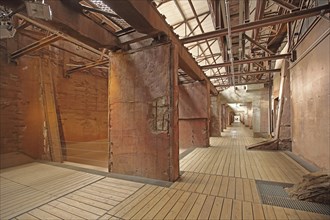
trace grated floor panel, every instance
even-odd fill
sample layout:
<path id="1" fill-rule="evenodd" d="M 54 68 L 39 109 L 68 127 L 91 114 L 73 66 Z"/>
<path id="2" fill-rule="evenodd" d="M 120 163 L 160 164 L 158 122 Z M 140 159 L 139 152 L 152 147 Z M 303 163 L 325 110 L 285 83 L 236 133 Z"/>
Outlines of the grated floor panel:
<path id="1" fill-rule="evenodd" d="M 292 184 L 256 180 L 257 187 L 262 203 L 265 204 L 276 206 L 300 210 L 323 214 L 330 215 L 330 205 L 327 205 L 305 201 L 297 200 L 290 198 L 285 189 L 292 186 Z"/>

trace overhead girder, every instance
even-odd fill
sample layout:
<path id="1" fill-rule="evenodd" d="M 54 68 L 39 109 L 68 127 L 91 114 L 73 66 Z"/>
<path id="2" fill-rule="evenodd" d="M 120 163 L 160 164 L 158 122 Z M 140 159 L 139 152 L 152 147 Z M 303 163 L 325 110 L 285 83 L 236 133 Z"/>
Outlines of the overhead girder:
<path id="1" fill-rule="evenodd" d="M 40 19 L 30 19 L 40 24 L 51 28 L 61 32 L 82 42 L 83 43 L 95 48 L 101 48 L 116 49 L 120 47 L 120 42 L 116 36 L 103 28 L 99 26 L 95 25 L 95 23 L 84 15 L 66 4 L 59 0 L 56 1 L 52 0 L 46 0 L 45 3 L 51 6 L 52 14 L 52 21 L 47 21 Z M 6 1 L 2 0 L 0 3 L 14 10 L 21 5 L 24 4 L 24 0 L 16 0 Z M 20 13 L 26 16 L 26 13 L 24 11 Z M 65 0 L 65 2 L 70 1 L 74 1 L 72 0 Z"/>
<path id="2" fill-rule="evenodd" d="M 218 93 L 216 89 L 210 81 L 185 47 L 184 47 L 179 39 L 172 29 L 166 22 L 163 16 L 161 16 L 154 5 L 149 1 L 123 0 L 104 0 L 103 2 L 108 5 L 122 18 L 136 30 L 141 33 L 147 34 L 149 35 L 157 33 L 162 33 L 166 35 L 178 48 L 179 61 L 179 67 L 185 72 L 192 78 L 200 81 L 205 80 L 210 85 L 210 89 L 213 94 L 217 94 Z"/>
<path id="3" fill-rule="evenodd" d="M 238 25 L 231 27 L 231 33 L 237 33 L 254 29 L 273 25 L 283 23 L 285 23 L 305 18 L 316 16 L 322 14 L 320 13 L 326 14 L 330 12 L 330 3 L 320 6 L 315 7 L 310 9 L 305 9 L 298 11 L 291 12 L 291 13 L 267 18 L 257 21 Z M 181 40 L 184 44 L 189 43 L 195 42 L 203 40 L 216 38 L 218 37 L 225 36 L 229 33 L 227 28 L 217 30 L 185 38 Z"/>
<path id="4" fill-rule="evenodd" d="M 262 61 L 271 60 L 282 59 L 290 57 L 291 55 L 289 52 L 288 54 L 284 54 L 276 55 L 265 57 L 256 58 L 241 60 L 236 60 L 234 61 L 234 65 L 243 64 L 258 62 Z M 214 64 L 202 66 L 203 69 L 209 69 L 221 67 L 230 66 L 231 64 L 231 62 L 223 62 L 225 63 Z"/>

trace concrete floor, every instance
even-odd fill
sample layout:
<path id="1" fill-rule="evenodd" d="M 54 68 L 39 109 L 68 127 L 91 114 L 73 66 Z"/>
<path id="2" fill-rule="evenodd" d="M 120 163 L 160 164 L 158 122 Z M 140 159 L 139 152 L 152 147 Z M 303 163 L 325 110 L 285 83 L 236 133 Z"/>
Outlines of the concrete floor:
<path id="1" fill-rule="evenodd" d="M 250 130 L 238 123 L 226 130 L 221 138 L 211 138 L 211 148 L 197 148 L 180 161 L 183 176 L 169 187 L 164 187 L 143 183 L 121 180 L 40 163 L 34 163 L 12 168 L 1 170 L 1 200 L 0 213 L 1 219 L 141 219 L 329 219 L 329 216 L 297 210 L 262 204 L 256 188 L 256 180 L 266 180 L 290 183 L 296 183 L 307 171 L 284 153 L 280 152 L 252 151 L 246 151 L 244 145 L 262 140 L 253 138 Z"/>

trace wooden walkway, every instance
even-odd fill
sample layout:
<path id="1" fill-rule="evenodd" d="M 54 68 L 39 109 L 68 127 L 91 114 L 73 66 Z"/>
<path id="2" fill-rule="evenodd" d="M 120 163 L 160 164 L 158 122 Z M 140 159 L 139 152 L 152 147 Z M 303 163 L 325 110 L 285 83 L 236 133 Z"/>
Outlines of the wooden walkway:
<path id="1" fill-rule="evenodd" d="M 252 138 L 250 130 L 240 126 L 234 126 L 223 133 L 223 137 L 211 139 L 212 147 L 201 149 L 196 149 L 181 160 L 182 177 L 169 188 L 116 179 L 39 163 L 34 163 L 9 169 L 1 170 L 0 219 L 119 219 L 298 219 L 302 220 L 313 219 L 329 219 L 329 216 L 279 207 L 261 204 L 256 185 L 255 179 L 293 183 L 298 181 L 307 171 L 290 158 L 280 152 L 246 151 L 244 145 L 261 140 Z"/>

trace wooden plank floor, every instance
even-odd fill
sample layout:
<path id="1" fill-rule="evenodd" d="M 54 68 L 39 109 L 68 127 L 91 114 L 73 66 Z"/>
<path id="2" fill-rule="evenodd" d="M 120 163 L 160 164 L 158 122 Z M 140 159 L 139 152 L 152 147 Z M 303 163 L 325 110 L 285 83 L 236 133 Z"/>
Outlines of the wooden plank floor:
<path id="1" fill-rule="evenodd" d="M 125 181 L 73 170 L 39 163 L 33 163 L 12 168 L 1 170 L 0 177 L 0 219 L 9 219 L 24 213 L 19 219 L 27 219 L 35 217 L 41 219 L 55 219 L 58 217 L 64 219 L 75 219 L 79 218 L 94 219 L 102 215 L 128 197 L 141 187 L 144 184 Z"/>
<path id="2" fill-rule="evenodd" d="M 256 179 L 260 180 L 293 183 L 299 182 L 304 174 L 308 173 L 308 171 L 302 167 L 283 152 L 269 151 L 262 151 L 246 150 L 245 146 L 259 142 L 264 139 L 257 138 L 253 138 L 251 130 L 242 126 L 237 125 L 226 130 L 221 138 L 211 138 L 211 147 L 207 148 L 198 148 L 185 157 L 180 162 L 180 170 L 184 171 L 214 175 L 218 175 L 239 178 Z"/>
<path id="3" fill-rule="evenodd" d="M 253 139 L 249 130 L 240 126 L 229 128 L 222 138 L 211 138 L 212 147 L 205 149 L 197 149 L 181 160 L 181 168 L 184 172 L 181 178 L 169 188 L 115 179 L 37 163 L 30 164 L 1 171 L 1 219 L 132 219 L 298 219 L 302 220 L 311 219 L 329 219 L 329 216 L 279 207 L 261 204 L 256 185 L 256 179 L 284 182 L 297 182 L 306 171 L 287 156 L 280 152 L 246 151 L 244 145 L 248 143 L 254 143 L 262 139 Z M 31 176 L 31 172 L 37 174 Z"/>

